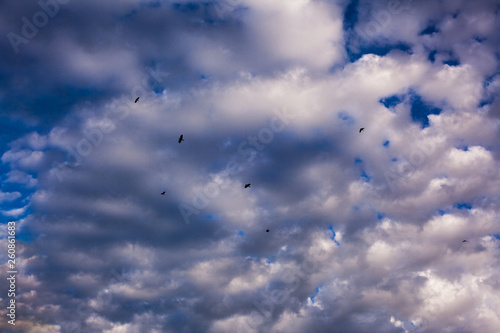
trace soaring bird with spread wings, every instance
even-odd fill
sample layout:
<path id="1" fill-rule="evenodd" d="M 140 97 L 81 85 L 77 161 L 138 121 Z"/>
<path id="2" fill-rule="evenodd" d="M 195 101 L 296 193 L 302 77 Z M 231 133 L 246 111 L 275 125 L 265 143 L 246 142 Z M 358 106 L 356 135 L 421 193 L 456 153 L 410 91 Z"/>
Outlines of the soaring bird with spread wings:
<path id="1" fill-rule="evenodd" d="M 180 142 L 184 141 L 182 133 L 179 138 L 178 143 L 182 143 Z"/>
<path id="2" fill-rule="evenodd" d="M 249 183 L 245 185 L 244 188 L 248 188 L 252 185 Z"/>
<path id="3" fill-rule="evenodd" d="M 138 97 L 136 98 L 134 103 L 137 103 L 138 102 L 140 97 Z"/>
<path id="4" fill-rule="evenodd" d="M 364 129 L 365 128 L 360 128 L 359 131 L 360 134 Z"/>

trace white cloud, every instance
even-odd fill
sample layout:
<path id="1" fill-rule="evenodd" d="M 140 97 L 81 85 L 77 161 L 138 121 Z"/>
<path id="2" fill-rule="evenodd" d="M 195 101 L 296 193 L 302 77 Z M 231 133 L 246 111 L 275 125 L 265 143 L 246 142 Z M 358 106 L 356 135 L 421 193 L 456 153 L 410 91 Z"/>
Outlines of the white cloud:
<path id="1" fill-rule="evenodd" d="M 21 197 L 21 193 L 17 192 L 1 192 L 0 190 L 0 203 L 6 202 L 8 201 L 12 201 L 20 197 Z"/>
<path id="2" fill-rule="evenodd" d="M 350 34 L 342 30 L 346 0 L 333 3 L 300 0 L 275 2 L 247 0 L 222 20 L 214 19 L 210 5 L 181 2 L 176 5 L 135 1 L 109 5 L 98 3 L 68 5 L 64 15 L 25 47 L 26 54 L 37 59 L 29 73 L 35 84 L 32 116 L 47 102 L 61 113 L 11 139 L 1 159 L 8 171 L 0 200 L 6 202 L 26 196 L 26 207 L 1 211 L 5 216 L 18 217 L 30 210 L 18 232 L 29 232 L 33 240 L 24 242 L 22 255 L 31 274 L 30 290 L 19 293 L 29 326 L 45 320 L 53 331 L 154 332 L 329 332 L 337 326 L 348 332 L 475 331 L 494 333 L 500 322 L 498 288 L 499 179 L 498 119 L 492 117 L 497 104 L 477 105 L 486 97 L 495 102 L 499 81 L 495 78 L 498 20 L 487 0 L 473 5 L 455 2 L 413 2 L 381 27 L 373 37 L 381 45 L 408 44 L 413 52 L 392 51 L 384 55 L 367 54 L 348 64 L 344 43 Z M 413 121 L 411 92 L 443 112 L 429 116 L 429 128 Z M 359 27 L 373 19 L 371 11 L 388 10 L 388 1 L 359 1 Z M 18 84 L 8 92 L 20 97 L 24 79 L 0 68 L 0 73 Z M 403 101 L 388 109 L 379 101 L 397 94 Z M 170 74 L 156 81 L 147 71 L 155 66 Z M 187 225 L 178 207 L 182 202 L 192 208 Z M 431 35 L 418 35 L 431 23 L 439 30 Z M 455 56 L 461 63 L 457 67 L 441 63 Z M 139 87 L 146 89 L 138 103 L 133 103 Z M 434 63 L 428 57 L 433 49 L 437 51 Z M 181 133 L 186 141 L 176 142 Z"/>

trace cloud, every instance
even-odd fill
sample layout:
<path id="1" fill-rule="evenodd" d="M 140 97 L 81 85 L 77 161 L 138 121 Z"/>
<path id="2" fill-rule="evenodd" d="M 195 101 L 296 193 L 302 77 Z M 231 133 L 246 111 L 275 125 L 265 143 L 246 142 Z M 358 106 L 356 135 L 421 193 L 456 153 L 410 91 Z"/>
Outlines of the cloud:
<path id="1" fill-rule="evenodd" d="M 21 196 L 21 193 L 17 192 L 0 192 L 0 202 L 9 201 L 15 200 Z"/>
<path id="2" fill-rule="evenodd" d="M 400 332 L 467 331 L 496 332 L 499 326 L 498 305 L 499 198 L 498 41 L 498 6 L 491 0 L 471 4 L 452 1 L 283 1 L 179 2 L 138 0 L 107 4 L 97 1 L 60 3 L 59 12 L 15 54 L 7 37 L 2 40 L 0 78 L 6 88 L 0 95 L 2 126 L 2 214 L 16 221 L 16 253 L 18 263 L 17 326 L 26 332 Z M 2 3 L 0 31 L 21 33 L 23 15 L 31 20 L 41 5 Z M 6 248 L 8 236 L 4 227 L 0 241 Z M 3 321 L 1 330 L 13 330 Z M 2 270 L 8 271 L 6 254 Z"/>
<path id="3" fill-rule="evenodd" d="M 8 183 L 13 183 L 24 184 L 26 187 L 31 188 L 36 186 L 37 184 L 37 180 L 30 175 L 24 172 L 16 170 L 7 173 L 7 179 L 4 181 Z"/>
<path id="4" fill-rule="evenodd" d="M 29 205 L 27 205 L 25 206 L 20 208 L 8 210 L 2 210 L 1 213 L 6 216 L 14 217 L 18 217 L 23 214 L 24 214 Z"/>

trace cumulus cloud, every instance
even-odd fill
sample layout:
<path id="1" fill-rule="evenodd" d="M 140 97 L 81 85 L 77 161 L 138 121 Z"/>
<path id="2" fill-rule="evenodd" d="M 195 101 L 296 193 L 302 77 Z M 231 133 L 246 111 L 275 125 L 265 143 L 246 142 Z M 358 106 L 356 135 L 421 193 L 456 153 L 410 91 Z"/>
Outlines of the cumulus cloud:
<path id="1" fill-rule="evenodd" d="M 16 50 L 8 38 L 2 39 L 0 78 L 6 87 L 0 94 L 2 125 L 2 216 L 17 223 L 18 282 L 16 327 L 25 332 L 459 332 L 497 332 L 500 326 L 498 289 L 500 226 L 499 122 L 498 35 L 500 8 L 494 1 L 465 2 L 447 1 L 257 1 L 253 0 L 204 2 L 135 0 L 104 4 L 98 1 L 58 3 L 57 12 Z M 23 36 L 24 16 L 30 23 L 42 4 L 1 3 L 0 31 Z M 0 244 L 8 245 L 6 226 L 0 233 Z M 2 271 L 7 273 L 7 254 L 2 254 Z M 12 330 L 11 324 L 1 321 L 1 330 Z"/>

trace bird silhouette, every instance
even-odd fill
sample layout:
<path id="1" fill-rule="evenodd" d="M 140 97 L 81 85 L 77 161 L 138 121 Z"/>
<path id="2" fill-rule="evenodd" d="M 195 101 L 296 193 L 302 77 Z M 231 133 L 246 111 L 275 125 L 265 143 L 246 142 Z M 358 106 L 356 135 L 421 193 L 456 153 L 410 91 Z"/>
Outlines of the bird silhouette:
<path id="1" fill-rule="evenodd" d="M 165 195 L 166 192 L 164 190 L 161 194 L 161 195 Z"/>
<path id="2" fill-rule="evenodd" d="M 182 143 L 180 142 L 184 141 L 182 133 L 179 138 L 178 143 Z"/>
<path id="3" fill-rule="evenodd" d="M 244 188 L 247 188 L 251 186 L 251 184 L 249 183 L 245 185 Z"/>
<path id="4" fill-rule="evenodd" d="M 365 128 L 360 128 L 359 131 L 360 134 L 364 129 Z"/>
<path id="5" fill-rule="evenodd" d="M 269 232 L 269 229 L 266 229 L 266 232 Z"/>
<path id="6" fill-rule="evenodd" d="M 468 241 L 464 240 L 463 239 L 463 243 Z"/>
<path id="7" fill-rule="evenodd" d="M 138 102 L 140 97 L 138 97 L 136 98 L 134 103 L 137 103 Z"/>

